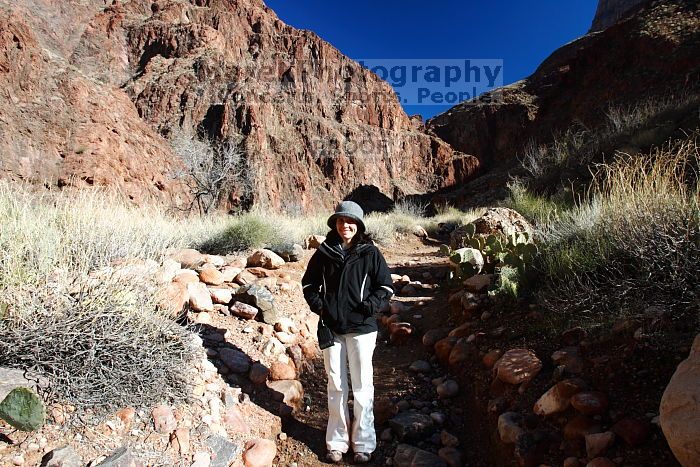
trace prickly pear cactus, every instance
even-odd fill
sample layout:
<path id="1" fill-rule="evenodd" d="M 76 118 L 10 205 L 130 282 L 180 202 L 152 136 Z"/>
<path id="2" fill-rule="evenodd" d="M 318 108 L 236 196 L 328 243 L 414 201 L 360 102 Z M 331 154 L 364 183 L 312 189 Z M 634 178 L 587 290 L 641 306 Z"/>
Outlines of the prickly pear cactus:
<path id="1" fill-rule="evenodd" d="M 0 404 L 0 417 L 12 426 L 22 431 L 34 431 L 40 428 L 44 424 L 45 418 L 45 409 L 43 403 L 35 392 L 28 388 L 22 387 L 18 387 L 9 392 L 5 399 Z"/>

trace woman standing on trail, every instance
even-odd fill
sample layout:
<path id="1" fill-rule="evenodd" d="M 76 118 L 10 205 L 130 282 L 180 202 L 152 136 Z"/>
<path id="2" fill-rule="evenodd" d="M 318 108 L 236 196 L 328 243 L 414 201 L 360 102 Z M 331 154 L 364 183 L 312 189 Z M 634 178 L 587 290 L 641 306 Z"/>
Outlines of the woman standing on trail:
<path id="1" fill-rule="evenodd" d="M 302 281 L 304 296 L 311 309 L 333 333 L 323 353 L 328 382 L 327 388 L 329 418 L 326 433 L 327 459 L 332 462 L 340 462 L 352 443 L 355 463 L 367 463 L 376 447 L 373 410 L 374 394 L 372 358 L 377 339 L 377 322 L 373 315 L 386 303 L 393 293 L 391 276 L 384 258 L 365 232 L 362 207 L 351 201 L 342 201 L 326 222 L 331 229 L 326 239 L 310 259 Z M 347 368 L 349 364 L 354 401 L 353 406 L 354 418 L 350 437 L 348 427 L 349 418 Z"/>

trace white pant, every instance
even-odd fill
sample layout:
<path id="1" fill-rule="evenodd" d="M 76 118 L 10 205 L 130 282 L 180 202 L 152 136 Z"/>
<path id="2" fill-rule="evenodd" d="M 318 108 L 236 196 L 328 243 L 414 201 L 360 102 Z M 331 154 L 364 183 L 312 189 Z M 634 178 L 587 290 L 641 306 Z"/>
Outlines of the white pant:
<path id="1" fill-rule="evenodd" d="M 328 450 L 334 450 L 346 453 L 349 448 L 348 422 L 349 418 L 348 399 L 347 363 L 349 363 L 354 402 L 353 407 L 352 446 L 354 452 L 372 453 L 376 447 L 376 435 L 374 427 L 374 415 L 373 411 L 374 393 L 372 358 L 376 343 L 377 331 L 371 333 L 359 334 L 336 334 L 334 345 L 323 350 L 325 369 L 328 376 L 327 388 L 329 417 L 326 435 L 326 445 Z"/>

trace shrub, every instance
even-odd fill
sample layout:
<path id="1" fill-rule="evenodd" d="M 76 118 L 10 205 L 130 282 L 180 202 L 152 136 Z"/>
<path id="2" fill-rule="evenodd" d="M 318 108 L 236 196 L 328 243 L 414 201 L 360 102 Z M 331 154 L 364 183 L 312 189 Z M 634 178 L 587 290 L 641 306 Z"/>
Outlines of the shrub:
<path id="1" fill-rule="evenodd" d="M 556 201 L 549 197 L 541 195 L 537 195 L 529 191 L 522 181 L 514 180 L 508 184 L 509 196 L 505 203 L 506 206 L 518 212 L 534 225 L 541 224 L 545 224 L 552 219 L 556 218 L 558 213 L 566 209 L 564 203 Z"/>
<path id="2" fill-rule="evenodd" d="M 184 165 L 183 169 L 177 170 L 172 174 L 175 178 L 184 180 L 189 189 L 192 200 L 188 210 L 196 208 L 200 214 L 206 214 L 219 205 L 230 193 L 231 189 L 235 186 L 237 196 L 242 199 L 247 199 L 251 194 L 254 184 L 253 175 L 244 152 L 234 140 L 230 140 L 218 142 L 207 139 L 198 139 L 192 135 L 184 133 L 177 133 L 172 139 L 171 144 L 175 153 L 179 156 Z"/>
<path id="3" fill-rule="evenodd" d="M 181 399 L 187 394 L 185 372 L 190 368 L 194 353 L 189 332 L 156 311 L 152 289 L 144 288 L 148 283 L 148 277 L 121 278 L 95 275 L 98 271 L 108 271 L 117 262 L 127 258 L 133 261 L 161 260 L 166 249 L 189 246 L 205 231 L 211 230 L 216 224 L 213 220 L 193 219 L 184 222 L 173 219 L 156 206 L 134 207 L 112 193 L 100 190 L 36 194 L 19 184 L 0 182 L 0 304 L 0 365 L 31 370 L 50 379 L 55 397 L 69 400 L 79 407 L 115 407 L 127 403 L 140 406 L 162 399 Z"/>
<path id="4" fill-rule="evenodd" d="M 189 385 L 197 347 L 192 334 L 156 310 L 152 291 L 142 286 L 148 281 L 126 280 L 115 277 L 91 281 L 77 281 L 71 291 L 52 290 L 45 288 L 34 291 L 32 296 L 17 296 L 10 313 L 0 323 L 0 365 L 27 370 L 45 376 L 49 379 L 53 396 L 71 403 L 80 408 L 90 408 L 100 412 L 130 405 L 140 407 L 153 405 L 164 400 L 173 401 L 184 400 L 191 392 Z"/>
<path id="5" fill-rule="evenodd" d="M 541 254 L 536 264 L 543 282 L 539 294 L 540 300 L 554 313 L 591 325 L 604 323 L 621 315 L 638 312 L 650 305 L 660 305 L 671 310 L 682 311 L 700 297 L 700 217 L 697 169 L 700 162 L 696 134 L 688 140 L 667 145 L 655 151 L 646 158 L 621 155 L 618 161 L 598 167 L 588 201 L 565 213 L 561 213 L 553 220 L 538 229 L 538 237 L 542 240 Z"/>

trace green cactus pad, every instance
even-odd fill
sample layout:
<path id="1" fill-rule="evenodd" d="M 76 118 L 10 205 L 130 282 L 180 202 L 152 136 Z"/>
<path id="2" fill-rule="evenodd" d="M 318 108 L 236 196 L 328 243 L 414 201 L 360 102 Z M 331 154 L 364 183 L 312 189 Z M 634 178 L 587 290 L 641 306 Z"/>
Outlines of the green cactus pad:
<path id="1" fill-rule="evenodd" d="M 0 417 L 13 427 L 19 430 L 28 432 L 37 430 L 43 426 L 45 419 L 45 409 L 43 403 L 35 392 L 28 388 L 23 387 L 19 387 L 12 390 L 0 404 Z"/>
<path id="2" fill-rule="evenodd" d="M 465 229 L 468 236 L 472 237 L 475 235 L 476 231 L 476 226 L 472 223 L 470 223 L 466 225 Z"/>

